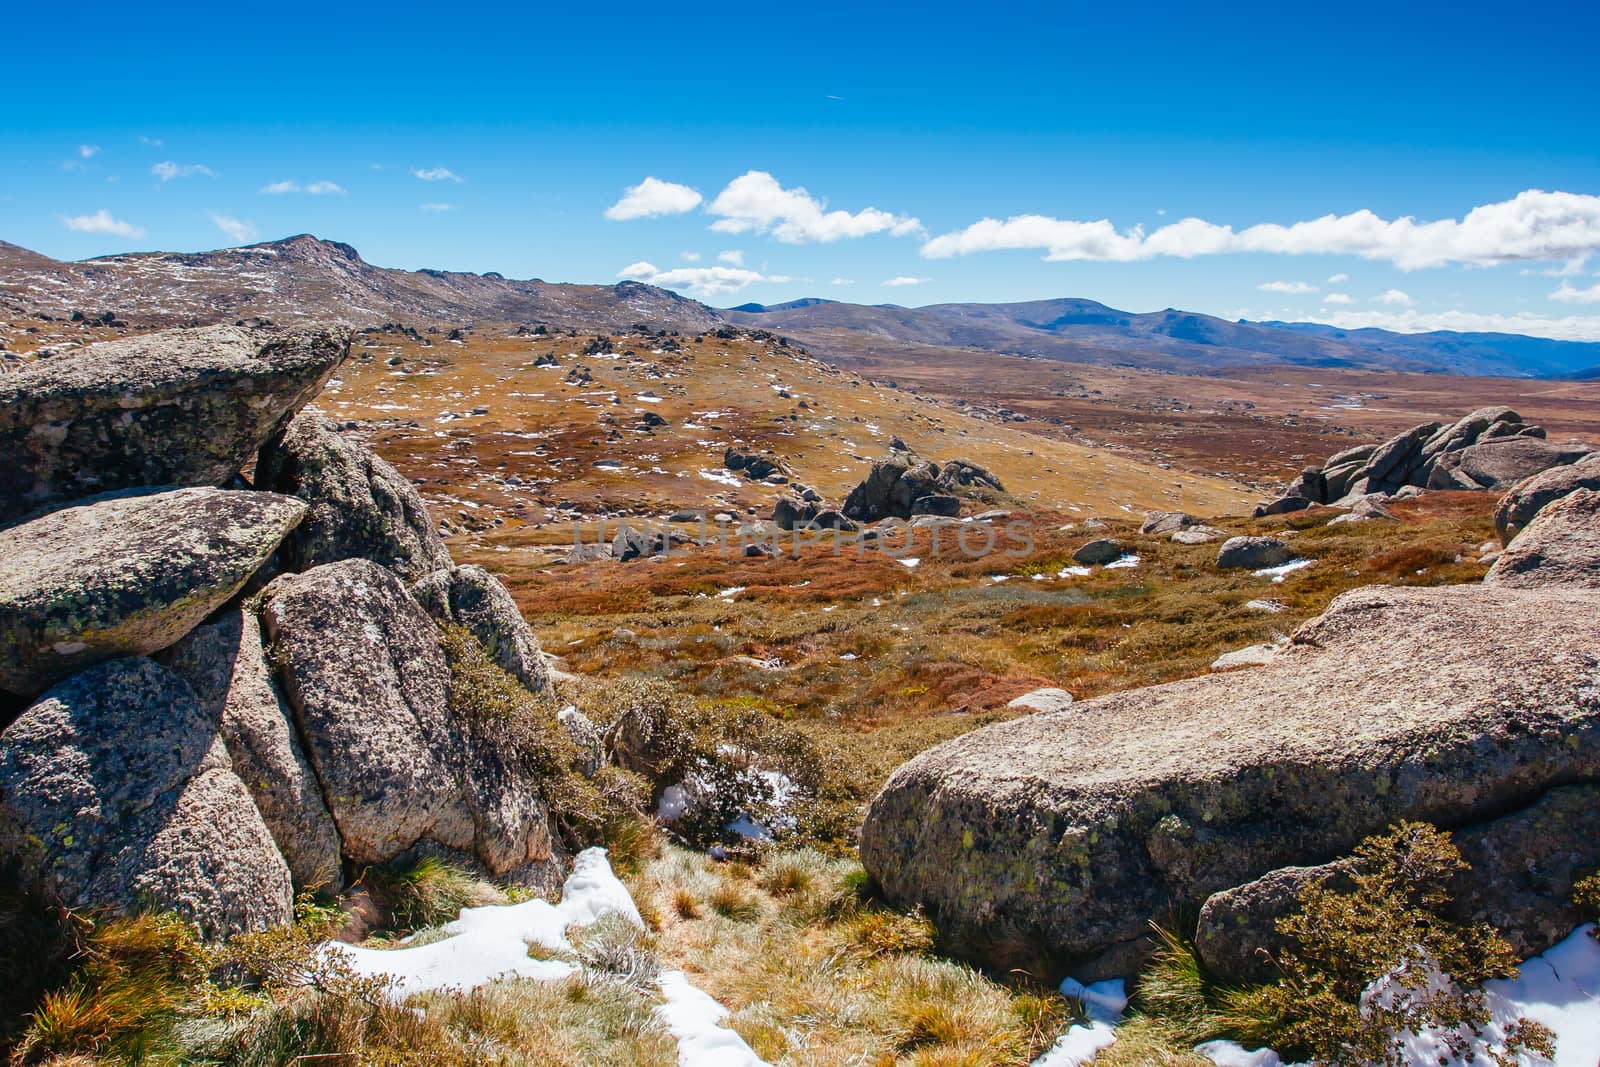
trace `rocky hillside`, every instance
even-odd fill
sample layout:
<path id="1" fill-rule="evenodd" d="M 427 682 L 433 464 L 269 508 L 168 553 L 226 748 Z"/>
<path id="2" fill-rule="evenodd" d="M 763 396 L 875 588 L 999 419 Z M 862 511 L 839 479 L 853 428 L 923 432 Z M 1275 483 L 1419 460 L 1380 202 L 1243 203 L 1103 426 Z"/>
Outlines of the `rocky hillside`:
<path id="1" fill-rule="evenodd" d="M 635 281 L 606 286 L 510 280 L 500 275 L 432 270 L 408 271 L 372 266 L 351 246 L 303 234 L 281 240 L 200 253 L 134 253 L 74 262 L 60 262 L 0 241 L 0 306 L 13 316 L 33 315 L 103 317 L 149 326 L 225 323 L 258 318 L 281 324 L 326 323 L 365 327 L 388 322 L 461 324 L 483 320 L 531 324 L 552 323 L 583 329 L 619 329 L 641 321 L 688 330 L 713 328 L 721 319 L 701 304 Z"/>

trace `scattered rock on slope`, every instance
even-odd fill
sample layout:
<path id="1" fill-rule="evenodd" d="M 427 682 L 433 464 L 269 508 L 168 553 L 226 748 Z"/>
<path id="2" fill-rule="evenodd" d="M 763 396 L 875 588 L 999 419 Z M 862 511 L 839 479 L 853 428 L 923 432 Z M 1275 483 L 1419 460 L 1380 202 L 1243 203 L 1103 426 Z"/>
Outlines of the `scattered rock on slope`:
<path id="1" fill-rule="evenodd" d="M 1229 539 L 1220 546 L 1217 565 L 1221 569 L 1259 569 L 1281 565 L 1295 558 L 1295 553 L 1282 540 L 1266 537 L 1237 536 Z"/>
<path id="2" fill-rule="evenodd" d="M 1564 783 L 1600 777 L 1600 653 L 1591 636 L 1600 629 L 1600 602 L 1588 590 L 1480 588 L 1369 588 L 1343 594 L 1268 665 L 1104 696 L 1070 710 L 991 726 L 926 751 L 897 770 L 869 808 L 862 836 L 862 861 L 893 902 L 925 905 L 946 930 L 977 945 L 996 931 L 1009 929 L 1079 962 L 1138 948 L 1151 920 L 1287 865 L 1326 862 L 1401 817 L 1454 827 L 1492 816 Z M 1092 964 L 1073 972 L 1100 976 Z"/>
<path id="3" fill-rule="evenodd" d="M 225 484 L 284 421 L 319 391 L 348 351 L 348 338 L 325 333 L 281 334 L 220 326 L 170 331 L 94 344 L 34 363 L 0 382 L 0 496 L 0 525 L 44 506 L 117 489 L 150 486 L 215 486 Z"/>
<path id="4" fill-rule="evenodd" d="M 182 679 L 145 658 L 124 658 L 93 666 L 46 693 L 0 736 L 0 844 L 31 881 L 71 908 L 131 911 L 154 905 L 193 921 L 210 937 L 283 925 L 292 919 L 291 877 L 249 793 L 233 771 L 214 720 Z"/>
<path id="5" fill-rule="evenodd" d="M 1544 507 L 1511 542 L 1489 570 L 1484 582 L 1502 586 L 1525 587 L 1568 585 L 1600 588 L 1600 491 L 1580 489 Z"/>
<path id="6" fill-rule="evenodd" d="M 26 697 L 94 662 L 118 655 L 150 653 L 171 645 L 238 592 L 306 513 L 301 501 L 275 494 L 202 488 L 169 490 L 130 490 L 91 498 L 0 532 L 0 683 L 0 687 Z"/>
<path id="7" fill-rule="evenodd" d="M 415 581 L 452 565 L 448 553 L 416 488 L 392 467 L 359 442 L 330 431 L 321 416 L 308 410 L 295 417 L 284 432 L 261 448 L 256 473 L 256 487 L 297 496 L 311 507 L 305 521 L 283 547 L 288 568 L 299 571 L 347 559 L 366 559 L 387 567 L 407 581 Z"/>
<path id="8" fill-rule="evenodd" d="M 286 862 L 296 887 L 337 891 L 342 885 L 339 837 L 317 779 L 305 755 L 291 713 L 277 689 L 264 658 L 259 623 L 255 615 L 236 607 L 224 612 L 215 622 L 199 627 L 158 659 L 189 683 L 210 720 L 217 721 L 235 773 L 243 780 Z"/>
<path id="9" fill-rule="evenodd" d="M 843 507 L 845 516 L 859 522 L 874 522 L 889 518 L 909 519 L 915 514 L 947 515 L 951 511 L 949 502 L 937 498 L 956 498 L 958 510 L 960 496 L 992 501 L 1004 488 L 992 472 L 969 460 L 956 458 L 942 464 L 923 460 L 910 452 L 894 452 L 887 458 L 873 463 L 866 478 L 849 492 Z"/>

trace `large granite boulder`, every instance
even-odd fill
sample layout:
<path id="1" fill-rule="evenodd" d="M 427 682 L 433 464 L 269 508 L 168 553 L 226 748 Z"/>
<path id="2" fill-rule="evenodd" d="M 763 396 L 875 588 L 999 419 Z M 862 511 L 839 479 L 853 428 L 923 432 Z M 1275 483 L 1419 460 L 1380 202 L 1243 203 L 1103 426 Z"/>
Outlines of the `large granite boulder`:
<path id="1" fill-rule="evenodd" d="M 234 771 L 245 784 L 285 860 L 297 888 L 336 891 L 342 886 L 339 837 L 316 777 L 308 761 L 289 710 L 278 691 L 264 657 L 259 622 L 254 614 L 236 607 L 227 610 L 215 621 L 199 627 L 157 659 L 189 683 L 208 717 L 218 723 Z"/>
<path id="2" fill-rule="evenodd" d="M 1600 490 L 1579 489 L 1544 507 L 1510 543 L 1497 559 L 1484 579 L 1486 583 L 1504 586 L 1524 587 L 1569 585 L 1600 589 Z"/>
<path id="3" fill-rule="evenodd" d="M 393 858 L 426 836 L 452 848 L 470 849 L 474 833 L 457 770 L 465 754 L 461 738 L 450 721 L 447 705 L 449 674 L 436 625 L 392 573 L 367 560 L 347 560 L 275 579 L 267 588 L 264 618 L 283 688 L 304 738 L 307 752 L 340 833 L 345 856 L 358 865 Z"/>
<path id="4" fill-rule="evenodd" d="M 35 362 L 0 381 L 0 501 L 0 525 L 51 504 L 118 489 L 145 486 L 215 486 L 225 484 L 286 419 L 317 394 L 348 351 L 348 337 L 323 333 L 284 334 L 225 326 L 149 334 L 90 345 Z"/>
<path id="5" fill-rule="evenodd" d="M 480 566 L 469 565 L 437 572 L 414 585 L 411 593 L 436 621 L 465 627 L 499 666 L 535 693 L 549 686 L 549 672 L 536 637 L 528 626 L 510 593 L 499 579 Z"/>
<path id="6" fill-rule="evenodd" d="M 306 513 L 304 503 L 276 494 L 200 488 L 168 490 L 129 490 L 89 499 L 0 531 L 0 688 L 28 697 L 90 664 L 119 655 L 151 653 L 172 644 L 238 592 Z"/>
<path id="7" fill-rule="evenodd" d="M 1503 544 L 1508 544 L 1546 505 L 1579 489 L 1600 490 L 1600 453 L 1595 453 L 1575 463 L 1553 467 L 1518 483 L 1500 500 L 1495 513 L 1496 528 Z"/>
<path id="8" fill-rule="evenodd" d="M 1217 565 L 1220 569 L 1259 569 L 1277 566 L 1295 559 L 1295 553 L 1285 542 L 1274 538 L 1257 536 L 1236 536 L 1225 541 L 1219 549 Z"/>
<path id="9" fill-rule="evenodd" d="M 1558 784 L 1600 778 L 1599 600 L 1588 590 L 1471 587 L 1368 588 L 1341 595 L 1323 616 L 1304 625 L 1269 665 L 1100 697 L 1065 710 L 988 727 L 926 751 L 897 770 L 869 807 L 861 839 L 862 861 L 891 901 L 924 905 L 943 927 L 972 946 L 1009 930 L 1081 964 L 1074 974 L 1096 975 L 1093 959 L 1138 948 L 1150 921 L 1284 866 L 1325 863 L 1400 818 L 1428 821 L 1449 829 L 1499 814 Z"/>
<path id="10" fill-rule="evenodd" d="M 1471 869 L 1458 875 L 1451 884 L 1451 916 L 1462 922 L 1490 924 L 1501 932 L 1521 959 L 1539 955 L 1589 918 L 1572 901 L 1573 884 L 1600 866 L 1600 785 L 1557 786 L 1523 809 L 1457 830 L 1453 840 Z M 1346 858 L 1318 866 L 1282 868 L 1248 883 L 1211 895 L 1200 911 L 1195 945 L 1211 974 L 1229 983 L 1268 981 L 1275 976 L 1269 959 L 1286 946 L 1276 923 L 1296 910 L 1301 893 L 1313 883 L 1349 892 L 1356 861 Z"/>
<path id="11" fill-rule="evenodd" d="M 1390 491 L 1410 483 L 1424 465 L 1423 450 L 1425 445 L 1441 428 L 1439 423 L 1433 422 L 1419 425 L 1393 437 L 1379 446 L 1353 481 L 1365 479 L 1368 483 L 1366 491 Z"/>
<path id="12" fill-rule="evenodd" d="M 948 515 L 959 514 L 959 498 L 968 497 L 991 501 L 1004 490 L 998 478 L 985 468 L 967 459 L 956 458 L 942 464 L 924 460 L 907 451 L 895 451 L 885 459 L 874 462 L 867 477 L 848 493 L 842 509 L 845 516 L 859 522 L 874 522 L 889 518 L 908 519 L 917 514 Z"/>
<path id="13" fill-rule="evenodd" d="M 1447 472 L 1459 482 L 1464 478 L 1469 485 L 1489 489 L 1506 489 L 1525 479 L 1551 468 L 1574 463 L 1589 455 L 1592 450 L 1582 445 L 1558 445 L 1534 436 L 1518 435 L 1483 440 L 1463 450 L 1441 456 L 1435 466 L 1437 471 Z"/>
<path id="14" fill-rule="evenodd" d="M 389 568 L 406 581 L 416 581 L 451 565 L 449 555 L 416 488 L 391 466 L 359 442 L 330 430 L 321 416 L 308 410 L 295 417 L 284 432 L 262 447 L 256 470 L 256 487 L 299 497 L 310 506 L 310 514 L 284 546 L 284 562 L 289 569 L 302 570 L 347 559 L 367 559 Z"/>
<path id="15" fill-rule="evenodd" d="M 71 908 L 129 911 L 151 908 L 175 911 L 215 938 L 287 923 L 292 917 L 291 876 L 246 788 L 233 771 L 215 721 L 182 678 L 144 658 L 124 658 L 93 666 L 50 690 L 0 735 L 0 847 L 24 874 L 24 878 Z"/>
<path id="16" fill-rule="evenodd" d="M 307 752 L 340 833 L 345 859 L 356 865 L 390 859 L 416 848 L 440 847 L 480 863 L 491 875 L 547 881 L 554 843 L 536 769 L 504 742 L 496 722 L 459 717 L 456 710 L 474 703 L 450 672 L 436 624 L 391 572 L 367 560 L 349 560 L 276 579 L 266 590 L 265 622 L 273 644 L 280 682 L 304 738 Z"/>

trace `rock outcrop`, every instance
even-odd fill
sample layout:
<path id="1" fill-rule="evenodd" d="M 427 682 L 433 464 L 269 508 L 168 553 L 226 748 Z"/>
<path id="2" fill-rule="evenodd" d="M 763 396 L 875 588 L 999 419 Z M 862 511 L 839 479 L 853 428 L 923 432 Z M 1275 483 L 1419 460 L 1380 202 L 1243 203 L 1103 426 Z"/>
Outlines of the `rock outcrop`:
<path id="1" fill-rule="evenodd" d="M 926 751 L 897 770 L 871 805 L 862 834 L 862 860 L 891 901 L 926 906 L 941 926 L 977 945 L 997 930 L 1018 933 L 1078 962 L 1137 947 L 1150 920 L 1282 867 L 1327 862 L 1399 818 L 1415 819 L 1453 828 L 1492 817 L 1568 782 L 1600 780 L 1599 599 L 1585 589 L 1480 587 L 1370 588 L 1345 593 L 1268 665 L 1100 697 L 1058 712 L 988 727 Z M 1092 961 L 1073 973 L 1097 975 Z"/>
<path id="2" fill-rule="evenodd" d="M 1310 467 L 1286 487 L 1278 499 L 1257 509 L 1257 516 L 1288 513 L 1319 504 L 1341 506 L 1372 493 L 1393 494 L 1404 488 L 1470 490 L 1501 489 L 1547 468 L 1573 462 L 1591 451 L 1586 446 L 1548 444 L 1543 428 L 1528 424 L 1510 407 L 1490 407 L 1477 410 L 1451 424 L 1424 423 L 1403 432 L 1378 445 L 1360 446 L 1331 455 L 1321 467 Z"/>
<path id="3" fill-rule="evenodd" d="M 170 490 L 129 490 L 92 498 L 0 531 L 0 688 L 28 697 L 90 664 L 115 656 L 152 653 L 176 642 L 243 587 L 307 512 L 301 501 L 270 493 L 190 488 Z"/>
<path id="4" fill-rule="evenodd" d="M 1600 590 L 1600 491 L 1579 489 L 1544 507 L 1510 543 L 1494 563 L 1484 581 L 1489 584 L 1524 588 L 1542 586 L 1584 586 Z"/>
<path id="5" fill-rule="evenodd" d="M 0 735 L 0 847 L 30 882 L 72 908 L 129 911 L 154 903 L 195 922 L 207 935 L 217 937 L 287 923 L 292 913 L 291 877 L 248 791 L 233 771 L 214 719 L 180 677 L 144 658 L 124 658 L 90 667 L 45 694 Z"/>
<path id="6" fill-rule="evenodd" d="M 285 568 L 298 571 L 347 559 L 366 559 L 387 567 L 406 581 L 417 581 L 451 565 L 450 557 L 415 487 L 386 462 L 358 442 L 330 430 L 320 416 L 310 411 L 297 415 L 284 431 L 261 448 L 256 469 L 256 487 L 299 497 L 310 506 L 310 514 L 283 547 Z"/>
<path id="7" fill-rule="evenodd" d="M 866 478 L 848 494 L 842 510 L 849 519 L 859 522 L 875 522 L 890 518 L 908 519 L 917 514 L 950 515 L 951 503 L 938 498 L 953 498 L 959 514 L 959 499 L 964 497 L 990 501 L 1004 491 L 1000 481 L 988 470 L 967 459 L 953 459 L 942 464 L 921 459 L 912 453 L 896 451 L 885 459 L 873 463 Z"/>
<path id="8" fill-rule="evenodd" d="M 283 334 L 225 326 L 150 334 L 94 344 L 33 363 L 0 381 L 0 501 L 0 526 L 44 506 L 119 489 L 150 486 L 219 486 L 229 481 L 267 438 L 319 390 L 348 352 L 348 337 L 323 333 Z"/>
<path id="9" fill-rule="evenodd" d="M 436 621 L 464 626 L 498 665 L 532 691 L 540 692 L 550 685 L 548 669 L 536 638 L 522 616 L 510 593 L 499 579 L 480 566 L 468 565 L 440 571 L 415 584 L 410 592 Z"/>
<path id="10" fill-rule="evenodd" d="M 316 777 L 303 750 L 292 715 L 278 691 L 264 658 L 259 621 L 253 613 L 235 607 L 224 612 L 216 621 L 199 627 L 157 659 L 188 682 L 209 719 L 218 723 L 234 771 L 245 785 L 286 862 L 296 888 L 336 891 L 342 886 L 340 839 Z"/>
<path id="11" fill-rule="evenodd" d="M 1547 505 L 1579 489 L 1600 490 L 1600 452 L 1574 463 L 1551 468 L 1518 483 L 1500 500 L 1495 513 L 1496 528 L 1503 544 L 1508 544 Z"/>
<path id="12" fill-rule="evenodd" d="M 1520 958 L 1537 955 L 1589 918 L 1571 901 L 1575 882 L 1600 867 L 1600 785 L 1574 785 L 1554 788 L 1525 808 L 1455 831 L 1454 841 L 1470 868 L 1451 884 L 1451 915 L 1461 922 L 1491 924 L 1505 936 Z M 1351 889 L 1350 875 L 1359 868 L 1348 858 L 1317 866 L 1280 868 L 1248 883 L 1212 895 L 1200 910 L 1195 945 L 1210 972 L 1225 983 L 1268 981 L 1276 975 L 1269 958 L 1287 946 L 1275 924 L 1296 909 L 1301 892 L 1315 883 L 1343 892 Z"/>

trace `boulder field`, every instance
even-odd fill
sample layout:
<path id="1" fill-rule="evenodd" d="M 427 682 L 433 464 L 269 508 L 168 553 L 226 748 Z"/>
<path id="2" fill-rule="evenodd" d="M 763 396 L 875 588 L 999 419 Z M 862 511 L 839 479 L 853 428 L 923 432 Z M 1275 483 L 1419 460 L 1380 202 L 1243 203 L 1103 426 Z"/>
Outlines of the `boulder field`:
<path id="1" fill-rule="evenodd" d="M 1579 489 L 1532 518 L 1483 585 L 1434 588 L 1367 587 L 1341 595 L 1263 666 L 1108 695 L 977 731 L 923 752 L 897 770 L 871 804 L 860 841 L 863 864 L 890 901 L 923 907 L 968 955 L 998 963 L 1020 942 L 1087 978 L 1127 975 L 1149 951 L 1150 922 L 1203 913 L 1202 957 L 1219 973 L 1242 978 L 1270 941 L 1271 922 L 1309 868 L 1337 862 L 1363 838 L 1406 819 L 1458 830 L 1470 859 L 1482 859 L 1459 895 L 1469 913 L 1508 925 L 1520 950 L 1540 952 L 1573 926 L 1568 895 L 1573 877 L 1600 864 L 1592 795 L 1600 783 L 1600 555 L 1595 552 L 1600 494 Z"/>
<path id="2" fill-rule="evenodd" d="M 13 709 L 0 723 L 0 870 L 72 909 L 172 909 L 214 937 L 289 922 L 297 889 L 339 890 L 366 865 L 429 852 L 528 886 L 559 884 L 565 859 L 536 775 L 497 747 L 490 727 L 459 712 L 443 626 L 453 627 L 536 700 L 552 699 L 550 676 L 537 642 L 499 579 L 479 567 L 455 567 L 417 491 L 390 466 L 303 406 L 347 353 L 345 337 L 222 327 L 152 334 L 66 352 L 5 378 L 0 433 L 18 460 L 0 476 L 0 707 Z M 254 487 L 240 470 L 255 457 Z"/>

